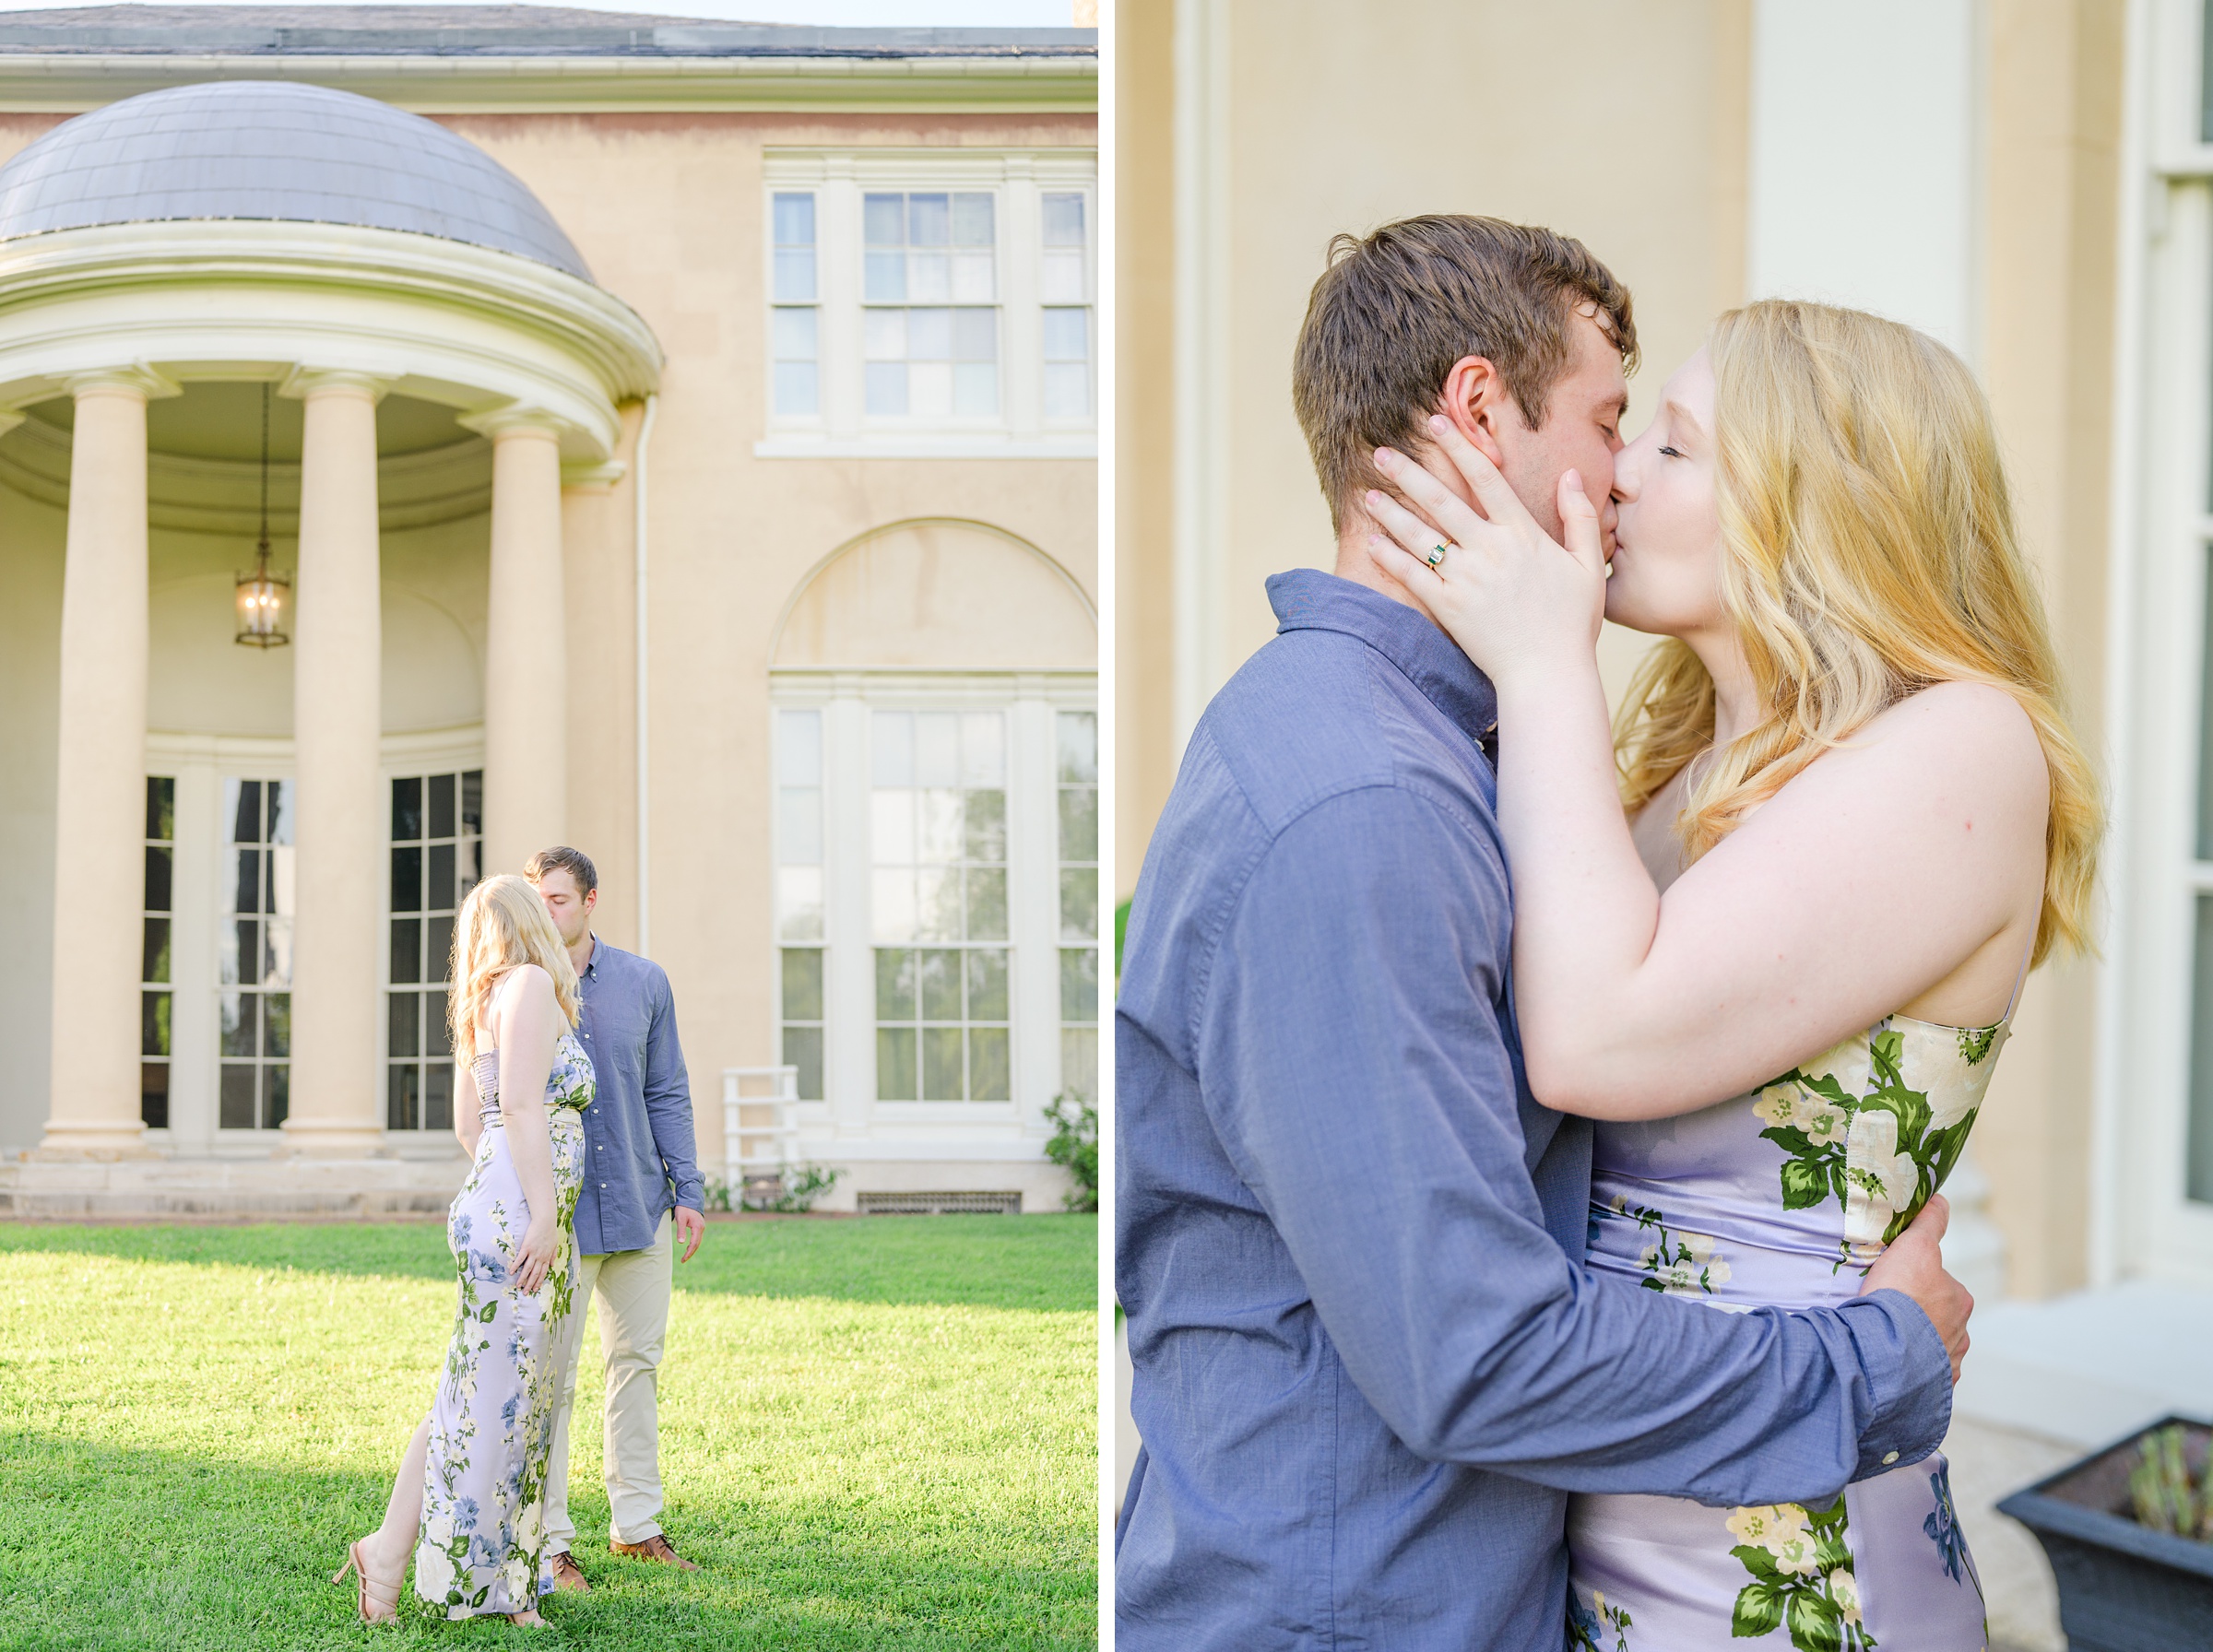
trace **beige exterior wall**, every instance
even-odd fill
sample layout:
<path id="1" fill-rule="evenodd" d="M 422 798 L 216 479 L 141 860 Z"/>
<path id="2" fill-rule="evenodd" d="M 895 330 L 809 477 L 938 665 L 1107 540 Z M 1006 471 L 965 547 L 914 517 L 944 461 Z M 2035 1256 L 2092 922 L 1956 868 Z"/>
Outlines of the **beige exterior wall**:
<path id="1" fill-rule="evenodd" d="M 1180 746 L 1174 686 L 1179 668 L 1199 678 L 1183 691 L 1199 704 L 1274 630 L 1262 582 L 1284 567 L 1331 564 L 1335 545 L 1288 395 L 1291 348 L 1331 237 L 1425 211 L 1466 211 L 1541 223 L 1582 239 L 1632 287 L 1646 367 L 1632 383 L 1632 424 L 1647 417 L 1660 381 L 1695 348 L 1712 314 L 1742 297 L 1748 5 L 1737 0 L 1654 7 L 1623 0 L 1571 8 L 1391 0 L 1365 9 L 1357 28 L 1325 0 L 1228 0 L 1211 72 L 1227 133 L 1212 186 L 1227 216 L 1217 274 L 1220 464 L 1211 512 L 1174 496 L 1173 447 L 1186 442 L 1170 341 L 1179 322 L 1176 230 L 1178 77 L 1191 67 L 1176 51 L 1173 0 L 1143 0 L 1119 11 L 1121 142 L 1118 608 L 1119 810 L 1116 879 L 1121 895 L 1132 886 Z M 1178 553 L 1201 560 L 1181 576 L 1209 587 L 1215 621 L 1177 654 Z M 1639 644 L 1617 636 L 1607 643 L 1608 677 L 1622 678 Z M 1213 525 L 1178 545 L 1178 508 Z"/>
<path id="2" fill-rule="evenodd" d="M 671 973 L 693 1086 L 703 1164 L 719 1171 L 723 1150 L 720 1069 L 776 1062 L 769 830 L 770 652 L 776 622 L 819 562 L 870 531 L 917 518 L 960 518 L 1022 540 L 1049 559 L 1096 608 L 1096 464 L 1092 458 L 756 458 L 766 420 L 763 151 L 773 147 L 1092 150 L 1095 119 L 1077 110 L 1054 114 L 771 114 L 728 112 L 438 115 L 529 184 L 574 242 L 600 286 L 642 315 L 668 356 L 650 451 L 652 952 Z M 0 488 L 0 845 L 25 875 L 0 932 L 0 1033 L 12 1057 L 0 1080 L 0 1145 L 32 1145 L 43 1122 L 51 907 L 54 636 L 58 622 L 63 513 Z M 617 945 L 637 944 L 635 491 L 642 403 L 623 408 L 622 476 L 609 488 L 564 490 L 562 521 L 569 687 L 568 833 L 602 868 L 601 929 Z M 386 729 L 480 721 L 489 518 L 385 537 Z M 253 656 L 228 640 L 229 572 L 251 561 L 251 542 L 155 534 L 155 726 L 289 733 L 289 651 Z M 1044 617 L 1052 659 L 977 663 L 1095 666 L 1095 625 L 1075 662 L 1059 608 Z M 53 126 L 58 116 L 0 116 L 0 160 Z M 1018 1175 L 1031 1210 L 1057 1208 L 1059 1174 L 1040 1160 Z M 957 663 L 975 637 L 956 625 L 937 654 Z M 470 652 L 462 670 L 442 654 L 456 644 Z M 996 1186 L 964 1170 L 955 1186 Z"/>
<path id="3" fill-rule="evenodd" d="M 1990 8 L 1984 377 L 2008 454 L 2024 542 L 2041 572 L 2078 731 L 2103 766 L 2114 350 L 2125 6 L 2120 0 L 2056 4 L 2003 0 Z M 2011 1293 L 2040 1298 L 2083 1287 L 2088 1280 L 2099 965 L 2077 960 L 2039 971 L 2026 990 L 2018 1025 L 1986 1105 L 2007 1127 L 1978 1133 L 1974 1146 L 1992 1181 L 1991 1214 L 2008 1241 Z"/>
<path id="4" fill-rule="evenodd" d="M 1353 30 L 1327 5 L 1229 3 L 1211 42 L 1188 26 L 1179 46 L 1176 0 L 1134 0 L 1119 9 L 1122 360 L 1119 389 L 1118 895 L 1129 893 L 1178 755 L 1178 674 L 1197 704 L 1272 631 L 1260 582 L 1282 566 L 1328 563 L 1334 549 L 1287 396 L 1289 352 L 1329 236 L 1426 209 L 1474 211 L 1545 224 L 1582 239 L 1632 287 L 1646 366 L 1632 382 L 1631 429 L 1648 418 L 1655 390 L 1718 312 L 1746 296 L 1755 9 L 1751 0 L 1570 7 L 1383 0 Z M 1982 18 L 1982 230 L 1975 293 L 1982 369 L 2012 463 L 2025 538 L 2043 574 L 2080 731 L 2094 749 L 2102 744 L 2124 13 L 2123 0 L 1994 0 Z M 1985 1116 L 2006 1122 L 1976 1137 L 2016 1294 L 2043 1297 L 2087 1282 L 2099 969 L 2077 962 L 2036 975 Z M 1190 272 L 1202 254 L 1175 242 L 1178 186 L 1225 206 L 1213 292 L 1227 336 L 1213 360 L 1219 493 L 1194 501 L 1173 459 L 1210 404 L 1178 399 L 1177 325 L 1209 289 Z M 1212 167 L 1178 149 L 1209 96 L 1221 101 Z M 1601 662 L 1617 690 L 1641 643 L 1610 628 Z M 1198 639 L 1182 592 L 1209 595 L 1214 623 Z M 1204 97 L 1173 82 L 1194 69 L 1213 76 Z M 1210 382 L 1186 360 L 1184 386 Z"/>

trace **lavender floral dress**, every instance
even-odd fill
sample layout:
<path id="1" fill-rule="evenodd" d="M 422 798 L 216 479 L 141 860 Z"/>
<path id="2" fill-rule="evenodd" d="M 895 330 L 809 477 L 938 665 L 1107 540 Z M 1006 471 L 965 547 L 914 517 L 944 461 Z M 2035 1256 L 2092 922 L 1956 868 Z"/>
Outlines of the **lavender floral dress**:
<path id="1" fill-rule="evenodd" d="M 1964 1030 L 1894 1015 L 1750 1094 L 1677 1118 L 1596 1127 L 1590 1267 L 1725 1311 L 1834 1304 L 1857 1293 L 1865 1269 L 1943 1185 L 1964 1148 L 2006 1035 L 2006 1022 Z M 1832 1505 L 1711 1509 L 1683 1499 L 1589 1494 L 1570 1500 L 1571 1575 L 1566 1643 L 1571 1652 L 1664 1652 L 1746 1644 L 1780 1652 L 1977 1652 L 1986 1642 L 1980 1579 L 1957 1524 L 1945 1458 L 1939 1453 L 1852 1485 Z"/>
<path id="2" fill-rule="evenodd" d="M 554 1586 L 544 1552 L 544 1493 L 561 1381 L 556 1363 L 574 1290 L 574 1215 L 585 1156 L 581 1112 L 594 1098 L 592 1061 L 572 1032 L 558 1040 L 546 1095 L 559 1229 L 556 1255 L 538 1293 L 521 1294 L 509 1277 L 531 1217 L 509 1149 L 498 1102 L 498 1056 L 481 1053 L 473 1069 L 485 1125 L 469 1174 L 450 1208 L 448 1236 L 458 1276 L 457 1322 L 431 1416 L 422 1517 L 415 1556 L 415 1588 L 450 1619 L 532 1610 Z"/>

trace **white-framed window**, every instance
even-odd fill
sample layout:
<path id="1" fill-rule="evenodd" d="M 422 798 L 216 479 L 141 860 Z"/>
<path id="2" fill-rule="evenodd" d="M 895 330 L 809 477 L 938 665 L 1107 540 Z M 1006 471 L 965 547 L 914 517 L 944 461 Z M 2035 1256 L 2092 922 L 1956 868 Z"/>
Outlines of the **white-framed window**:
<path id="1" fill-rule="evenodd" d="M 863 413 L 867 420 L 990 419 L 999 413 L 996 199 L 991 191 L 871 191 L 863 195 Z"/>
<path id="2" fill-rule="evenodd" d="M 217 1124 L 223 1130 L 276 1130 L 289 1114 L 290 997 L 294 910 L 293 781 L 229 776 L 222 782 L 223 861 L 220 869 L 220 915 L 216 935 L 219 1063 Z"/>
<path id="3" fill-rule="evenodd" d="M 999 710 L 874 710 L 870 721 L 870 911 L 875 988 L 876 1099 L 881 1102 L 1003 1102 L 1012 1101 L 1006 714 Z"/>
<path id="4" fill-rule="evenodd" d="M 823 712 L 816 707 L 778 711 L 775 758 L 777 784 L 775 901 L 778 947 L 779 1061 L 798 1068 L 798 1095 L 803 1102 L 823 1100 L 824 1024 L 824 928 Z"/>
<path id="5" fill-rule="evenodd" d="M 771 194 L 771 397 L 773 411 L 779 417 L 811 419 L 820 414 L 820 341 L 815 195 L 811 191 L 783 191 Z"/>
<path id="6" fill-rule="evenodd" d="M 446 1011 L 454 931 L 459 904 L 480 878 L 483 771 L 471 769 L 393 776 L 389 782 L 390 824 L 386 981 L 385 997 L 386 1129 L 394 1131 L 444 1131 L 453 1128 L 454 1061 Z"/>
<path id="7" fill-rule="evenodd" d="M 1086 150 L 772 150 L 766 159 L 765 214 L 768 433 L 755 450 L 763 456 L 861 454 L 1087 456 L 1095 451 L 1095 153 Z"/>
<path id="8" fill-rule="evenodd" d="M 2129 110 L 2146 171 L 2123 184 L 2149 206 L 2124 255 L 2120 289 L 2137 351 L 2121 363 L 2118 383 L 2130 438 L 2113 455 L 2123 497 L 2111 595 L 2127 646 L 2110 666 L 2109 764 L 2115 807 L 2103 861 L 2113 928 L 2104 957 L 2117 978 L 2100 992 L 2114 1008 L 2103 1037 L 2097 1105 L 2092 1275 L 2101 1281 L 2135 1274 L 2213 1283 L 2213 76 L 2207 76 L 2207 0 L 2168 0 L 2152 7 L 2134 65 Z"/>
<path id="9" fill-rule="evenodd" d="M 1059 866 L 1060 1086 L 1063 1092 L 1095 1100 L 1098 1063 L 1097 1030 L 1100 957 L 1100 896 L 1098 854 L 1098 748 L 1096 714 L 1089 711 L 1061 711 L 1057 714 L 1057 828 Z"/>
<path id="10" fill-rule="evenodd" d="M 957 1120 L 1021 1131 L 1063 1090 L 1091 1091 L 1096 1061 L 1097 898 L 1095 678 L 1089 672 L 944 674 L 780 672 L 774 721 L 776 1033 L 781 1061 L 799 1068 L 801 1100 L 821 1104 L 840 1133 Z"/>
<path id="11" fill-rule="evenodd" d="M 1093 418 L 1092 362 L 1094 348 L 1090 203 L 1083 191 L 1053 190 L 1041 193 L 1042 350 L 1041 359 L 1043 417 L 1049 421 L 1085 421 Z"/>
<path id="12" fill-rule="evenodd" d="M 142 1122 L 149 1128 L 169 1128 L 174 998 L 172 959 L 175 872 L 176 782 L 173 777 L 148 776 L 146 785 L 144 903 L 142 920 Z"/>

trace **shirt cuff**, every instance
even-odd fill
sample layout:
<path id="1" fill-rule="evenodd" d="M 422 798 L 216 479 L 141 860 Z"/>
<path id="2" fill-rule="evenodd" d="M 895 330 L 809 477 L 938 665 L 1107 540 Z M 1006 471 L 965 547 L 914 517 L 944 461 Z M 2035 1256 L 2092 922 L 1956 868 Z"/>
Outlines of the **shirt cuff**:
<path id="1" fill-rule="evenodd" d="M 1861 1457 L 1852 1480 L 1863 1480 L 1924 1458 L 1938 1449 L 1948 1430 L 1954 1394 L 1949 1358 L 1934 1326 L 1917 1304 L 1899 1290 L 1883 1289 L 1841 1304 L 1838 1312 L 1858 1351 L 1873 1403 L 1873 1413 L 1861 1439 Z"/>
<path id="2" fill-rule="evenodd" d="M 684 1182 L 672 1184 L 673 1203 L 704 1214 L 704 1179 L 695 1174 Z"/>

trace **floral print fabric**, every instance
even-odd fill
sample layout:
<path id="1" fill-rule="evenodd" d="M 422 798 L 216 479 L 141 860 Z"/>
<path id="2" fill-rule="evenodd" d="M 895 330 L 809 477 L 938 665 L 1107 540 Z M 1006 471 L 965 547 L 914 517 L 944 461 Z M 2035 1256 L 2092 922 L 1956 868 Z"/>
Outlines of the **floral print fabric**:
<path id="1" fill-rule="evenodd" d="M 1894 1015 L 1747 1094 L 1682 1117 L 1596 1127 L 1589 1268 L 1725 1311 L 1828 1305 L 1857 1293 L 1864 1272 L 1947 1181 L 1973 1127 L 2007 1028 L 1958 1029 Z M 1582 1495 L 1570 1500 L 1571 1586 L 1564 1638 L 1569 1652 L 1622 1652 L 1745 1644 L 1805 1652 L 1978 1652 L 1985 1644 L 1981 1587 L 1952 1504 L 1947 1469 L 1939 1454 L 1855 1483 L 1827 1508 L 1791 1504 L 1722 1510 L 1665 1497 Z"/>
<path id="2" fill-rule="evenodd" d="M 538 1292 L 525 1296 L 511 1277 L 530 1218 L 497 1104 L 497 1056 L 479 1056 L 476 1074 L 485 1125 L 471 1169 L 449 1212 L 448 1237 L 459 1280 L 456 1328 L 431 1415 L 422 1518 L 415 1556 L 415 1590 L 451 1619 L 531 1610 L 553 1584 L 544 1551 L 544 1493 L 561 1382 L 556 1363 L 563 1323 L 574 1306 L 575 1276 L 573 1221 L 586 1150 L 581 1112 L 593 1099 L 592 1062 L 574 1034 L 565 1032 L 558 1043 L 546 1096 L 559 1228 L 556 1255 Z"/>

